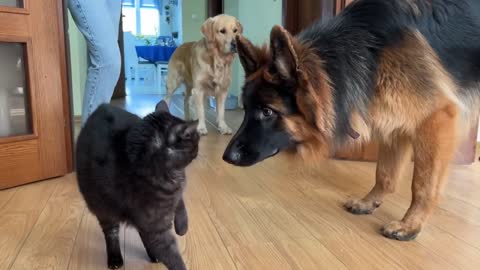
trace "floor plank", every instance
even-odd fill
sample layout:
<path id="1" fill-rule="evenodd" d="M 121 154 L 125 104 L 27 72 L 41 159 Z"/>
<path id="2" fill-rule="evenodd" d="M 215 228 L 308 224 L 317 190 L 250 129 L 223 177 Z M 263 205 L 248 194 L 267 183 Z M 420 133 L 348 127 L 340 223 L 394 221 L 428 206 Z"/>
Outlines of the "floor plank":
<path id="1" fill-rule="evenodd" d="M 260 243 L 252 244 L 244 246 L 242 245 L 234 247 L 230 247 L 229 250 L 233 257 L 238 270 L 262 270 L 266 269 L 287 270 L 291 270 L 293 269 L 288 263 L 286 259 L 281 254 L 278 250 L 273 243 L 265 242 L 267 243 Z"/>
<path id="2" fill-rule="evenodd" d="M 19 253 L 11 269 L 15 270 L 26 269 L 67 269 L 72 251 L 77 235 L 81 219 L 85 206 L 75 184 L 74 175 L 69 175 L 62 179 L 58 184 L 50 199 L 48 201 L 37 222 Z"/>
<path id="3" fill-rule="evenodd" d="M 54 180 L 52 181 L 45 181 L 10 189 L 10 193 L 16 195 L 11 198 L 8 201 L 0 210 L 0 268 L 9 269 L 13 263 L 28 236 L 31 232 L 47 202 L 60 180 Z"/>
<path id="4" fill-rule="evenodd" d="M 6 205 L 8 202 L 14 195 L 17 190 L 18 189 L 9 189 L 5 190 L 0 190 L 0 209 L 2 209 L 4 205 Z"/>
<path id="5" fill-rule="evenodd" d="M 407 168 L 395 194 L 388 196 L 381 207 L 371 216 L 354 216 L 343 210 L 342 203 L 349 197 L 363 196 L 374 185 L 375 164 L 366 162 L 326 161 L 314 167 L 308 167 L 283 155 L 265 161 L 253 167 L 241 168 L 230 166 L 220 159 L 230 137 L 219 135 L 215 127 L 215 112 L 208 108 L 207 117 L 210 134 L 201 140 L 199 156 L 187 170 L 188 180 L 185 198 L 190 220 L 189 231 L 185 237 L 176 237 L 189 270 L 288 269 L 343 269 L 480 269 L 480 200 L 477 195 L 480 188 L 480 162 L 470 166 L 452 166 L 448 183 L 443 197 L 429 222 L 416 240 L 411 242 L 399 242 L 386 239 L 378 233 L 382 225 L 394 219 L 400 219 L 407 209 L 411 201 L 410 183 L 412 167 Z M 73 175 L 21 187 L 0 192 L 0 269 L 64 269 L 75 270 L 106 269 L 106 256 L 103 235 L 95 219 L 84 206 Z M 121 239 L 126 269 L 166 269 L 163 265 L 150 263 L 137 232 L 132 228 L 121 228 Z M 160 96 L 146 96 L 117 102 L 118 106 L 127 108 L 142 116 L 152 110 Z M 228 111 L 227 121 L 235 130 L 241 121 L 242 112 Z M 183 117 L 183 97 L 175 96 L 171 108 L 175 115 Z"/>
<path id="6" fill-rule="evenodd" d="M 94 216 L 85 209 L 82 215 L 82 220 L 76 238 L 75 243 L 69 263 L 68 270 L 99 270 L 106 269 L 107 265 L 107 260 L 104 236 L 95 216 Z M 124 227 L 122 226 L 120 230 L 121 240 L 120 244 L 123 253 L 124 241 Z"/>

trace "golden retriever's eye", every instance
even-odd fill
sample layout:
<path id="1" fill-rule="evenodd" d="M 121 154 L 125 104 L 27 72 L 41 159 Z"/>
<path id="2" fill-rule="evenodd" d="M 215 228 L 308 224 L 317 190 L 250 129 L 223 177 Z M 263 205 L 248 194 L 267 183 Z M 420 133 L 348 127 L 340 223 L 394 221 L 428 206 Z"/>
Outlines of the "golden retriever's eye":
<path id="1" fill-rule="evenodd" d="M 225 34 L 226 33 L 226 29 L 224 28 L 223 27 L 220 31 L 220 33 Z"/>
<path id="2" fill-rule="evenodd" d="M 238 29 L 234 29 L 233 32 L 236 33 L 238 32 Z"/>

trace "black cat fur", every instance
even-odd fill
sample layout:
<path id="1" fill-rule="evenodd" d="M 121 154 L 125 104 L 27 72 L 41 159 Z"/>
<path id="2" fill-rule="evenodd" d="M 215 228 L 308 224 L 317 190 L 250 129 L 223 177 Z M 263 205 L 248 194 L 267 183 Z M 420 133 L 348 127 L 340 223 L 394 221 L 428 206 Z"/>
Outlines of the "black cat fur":
<path id="1" fill-rule="evenodd" d="M 186 122 L 170 114 L 166 102 L 157 103 L 155 111 L 142 119 L 121 109 L 106 104 L 102 105 L 90 116 L 78 137 L 76 156 L 78 185 L 90 211 L 97 217 L 105 237 L 108 261 L 108 267 L 112 269 L 119 268 L 124 264 L 119 243 L 119 227 L 121 223 L 127 223 L 137 229 L 151 261 L 164 263 L 169 270 L 182 270 L 186 268 L 171 230 L 173 222 L 177 235 L 184 235 L 188 228 L 188 218 L 182 195 L 186 180 L 185 169 L 197 156 L 199 139 L 196 129 L 198 122 Z"/>

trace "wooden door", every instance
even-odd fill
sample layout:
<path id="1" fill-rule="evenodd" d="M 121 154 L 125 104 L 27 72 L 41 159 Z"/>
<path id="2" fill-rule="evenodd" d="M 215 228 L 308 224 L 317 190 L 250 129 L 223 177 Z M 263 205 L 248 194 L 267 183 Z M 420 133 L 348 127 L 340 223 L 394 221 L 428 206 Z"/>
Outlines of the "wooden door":
<path id="1" fill-rule="evenodd" d="M 224 0 L 207 0 L 207 4 L 206 2 L 207 8 L 207 16 L 209 17 L 213 17 L 220 14 L 224 13 Z"/>
<path id="2" fill-rule="evenodd" d="M 64 30 L 64 6 L 61 0 L 2 0 L 0 6 L 0 189 L 63 175 L 72 170 L 72 154 L 69 97 Z"/>
<path id="3" fill-rule="evenodd" d="M 283 5 L 283 24 L 286 29 L 291 33 L 295 35 L 315 21 L 319 19 L 323 21 L 327 20 L 332 17 L 336 15 L 336 4 L 335 0 L 304 0 L 300 1 L 294 0 L 283 0 L 282 7 Z"/>

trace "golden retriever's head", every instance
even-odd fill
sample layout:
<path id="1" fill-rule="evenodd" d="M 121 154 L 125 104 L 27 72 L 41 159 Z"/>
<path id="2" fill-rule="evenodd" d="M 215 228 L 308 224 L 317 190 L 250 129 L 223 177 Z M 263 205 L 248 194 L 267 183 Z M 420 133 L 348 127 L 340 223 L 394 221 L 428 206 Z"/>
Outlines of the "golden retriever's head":
<path id="1" fill-rule="evenodd" d="M 235 17 L 227 15 L 222 14 L 210 18 L 205 21 L 200 29 L 208 42 L 213 44 L 221 52 L 227 54 L 235 53 L 237 51 L 236 38 L 239 35 L 243 33 L 243 27 L 240 23 Z"/>

